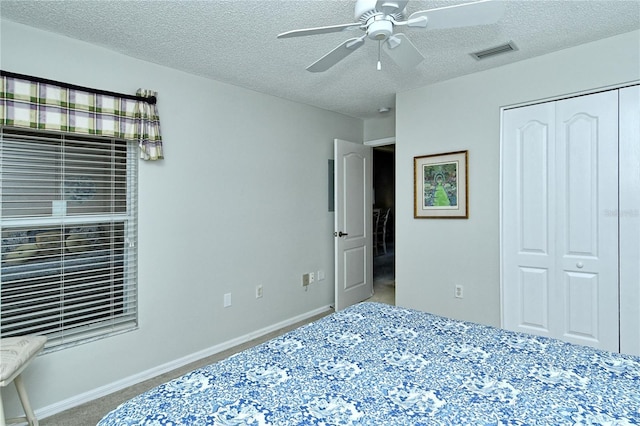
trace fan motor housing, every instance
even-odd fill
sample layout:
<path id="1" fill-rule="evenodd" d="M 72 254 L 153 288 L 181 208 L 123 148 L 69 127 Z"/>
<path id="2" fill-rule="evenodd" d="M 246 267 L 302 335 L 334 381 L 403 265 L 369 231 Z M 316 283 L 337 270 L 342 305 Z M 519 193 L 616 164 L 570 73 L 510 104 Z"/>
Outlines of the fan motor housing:
<path id="1" fill-rule="evenodd" d="M 372 17 L 378 15 L 389 16 L 398 21 L 404 20 L 405 14 L 404 15 L 405 9 L 406 1 L 392 1 L 386 2 L 386 13 L 376 9 L 377 0 L 357 0 L 356 2 L 354 15 L 356 20 L 358 20 L 364 24 Z"/>

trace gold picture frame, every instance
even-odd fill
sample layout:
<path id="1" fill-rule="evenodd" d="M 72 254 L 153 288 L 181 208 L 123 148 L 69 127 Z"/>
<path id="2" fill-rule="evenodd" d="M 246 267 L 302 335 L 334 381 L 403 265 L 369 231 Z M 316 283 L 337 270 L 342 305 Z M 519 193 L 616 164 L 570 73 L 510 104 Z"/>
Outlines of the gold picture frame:
<path id="1" fill-rule="evenodd" d="M 420 156 L 414 157 L 414 218 L 468 219 L 468 151 L 461 151 Z"/>

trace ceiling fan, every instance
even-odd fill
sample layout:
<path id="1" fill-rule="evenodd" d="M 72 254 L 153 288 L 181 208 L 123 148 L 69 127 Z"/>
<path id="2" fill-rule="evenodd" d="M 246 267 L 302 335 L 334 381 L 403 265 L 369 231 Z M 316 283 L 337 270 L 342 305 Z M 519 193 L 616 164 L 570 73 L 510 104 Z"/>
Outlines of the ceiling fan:
<path id="1" fill-rule="evenodd" d="M 504 13 L 504 1 L 486 0 L 414 12 L 406 18 L 406 6 L 409 0 L 357 0 L 355 6 L 355 19 L 360 22 L 295 30 L 279 34 L 276 38 L 287 38 L 322 34 L 357 29 L 364 31 L 362 36 L 348 39 L 305 69 L 311 72 L 322 72 L 327 70 L 362 46 L 367 38 L 378 41 L 378 58 L 377 69 L 381 70 L 380 53 L 381 45 L 389 57 L 402 68 L 409 68 L 417 65 L 425 58 L 411 41 L 402 33 L 394 33 L 395 27 L 423 28 L 429 30 L 491 24 L 499 20 Z"/>

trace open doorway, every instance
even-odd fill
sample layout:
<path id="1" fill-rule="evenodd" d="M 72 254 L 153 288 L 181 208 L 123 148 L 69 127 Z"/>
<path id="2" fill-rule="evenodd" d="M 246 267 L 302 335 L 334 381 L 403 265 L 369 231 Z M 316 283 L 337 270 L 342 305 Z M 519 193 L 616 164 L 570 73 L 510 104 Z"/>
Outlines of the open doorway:
<path id="1" fill-rule="evenodd" d="M 373 219 L 374 233 L 373 266 L 373 279 L 374 295 L 372 300 L 395 304 L 395 144 L 379 146 L 373 147 Z"/>

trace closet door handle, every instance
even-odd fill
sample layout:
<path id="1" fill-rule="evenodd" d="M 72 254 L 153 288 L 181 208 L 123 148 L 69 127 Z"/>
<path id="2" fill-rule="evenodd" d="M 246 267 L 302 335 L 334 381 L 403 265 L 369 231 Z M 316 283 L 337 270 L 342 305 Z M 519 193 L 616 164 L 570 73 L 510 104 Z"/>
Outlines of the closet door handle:
<path id="1" fill-rule="evenodd" d="M 576 265 L 577 268 L 582 269 L 584 266 L 585 265 L 581 262 L 578 262 Z"/>

